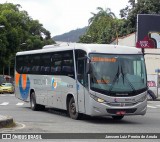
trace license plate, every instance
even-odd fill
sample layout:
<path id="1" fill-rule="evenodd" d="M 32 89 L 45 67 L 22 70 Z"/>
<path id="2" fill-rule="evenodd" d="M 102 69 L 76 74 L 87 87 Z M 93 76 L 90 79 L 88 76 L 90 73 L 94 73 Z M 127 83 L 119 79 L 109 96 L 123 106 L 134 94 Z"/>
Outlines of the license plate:
<path id="1" fill-rule="evenodd" d="M 116 115 L 125 115 L 126 113 L 126 111 L 118 111 L 117 110 Z"/>

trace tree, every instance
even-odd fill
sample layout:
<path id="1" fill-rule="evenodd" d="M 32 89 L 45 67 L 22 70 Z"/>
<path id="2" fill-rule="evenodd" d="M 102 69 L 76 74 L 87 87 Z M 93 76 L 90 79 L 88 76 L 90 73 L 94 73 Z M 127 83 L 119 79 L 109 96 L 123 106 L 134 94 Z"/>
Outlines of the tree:
<path id="1" fill-rule="evenodd" d="M 49 31 L 45 29 L 41 23 L 40 24 L 38 20 L 33 20 L 28 14 L 26 11 L 20 11 L 21 6 L 19 4 L 15 5 L 11 3 L 7 3 L 3 4 L 0 4 L 0 26 L 3 25 L 4 27 L 0 29 L 0 72 L 2 72 L 2 66 L 14 65 L 14 61 L 13 59 L 15 56 L 16 52 L 26 50 L 40 49 L 43 46 L 47 44 L 51 44 L 55 43 L 51 38 L 50 33 Z M 10 67 L 13 68 L 13 67 L 14 66 Z"/>
<path id="2" fill-rule="evenodd" d="M 118 36 L 123 36 L 127 35 L 136 31 L 137 15 L 138 14 L 160 14 L 160 0 L 137 0 L 137 4 L 135 1 L 136 0 L 129 0 L 129 5 L 127 5 L 124 9 L 120 10 L 120 15 L 122 19 L 117 19 L 114 15 L 109 8 L 105 9 L 99 7 L 97 8 L 98 12 L 95 14 L 96 13 L 92 13 L 93 16 L 89 19 L 89 27 L 85 35 L 81 36 L 79 42 L 88 43 L 109 43 Z"/>
<path id="3" fill-rule="evenodd" d="M 127 17 L 129 12 L 130 12 L 135 8 L 136 4 L 135 0 L 130 0 L 127 2 L 131 5 L 128 5 L 123 9 L 120 10 L 120 14 L 121 18 L 125 18 L 126 20 Z"/>
<path id="4" fill-rule="evenodd" d="M 131 4 L 125 7 L 127 8 L 122 9 L 120 12 L 121 17 L 126 19 L 125 25 L 127 25 L 127 27 L 126 27 L 128 30 L 127 34 L 132 33 L 136 31 L 136 24 L 137 18 L 137 14 L 160 14 L 160 0 L 138 0 L 136 4 L 135 1 L 136 0 L 129 0 L 129 4 Z"/>
<path id="5" fill-rule="evenodd" d="M 88 21 L 89 25 L 91 25 L 93 21 L 99 21 L 101 17 L 106 17 L 115 18 L 116 17 L 114 13 L 110 11 L 112 10 L 110 8 L 106 8 L 105 11 L 103 8 L 99 7 L 97 7 L 98 13 L 96 14 L 92 12 L 90 13 L 93 15 Z"/>
<path id="6" fill-rule="evenodd" d="M 116 17 L 114 13 L 108 8 L 104 10 L 103 8 L 99 7 L 97 7 L 98 12 L 95 14 L 96 13 L 92 13 L 93 16 L 88 20 L 89 24 L 89 27 L 85 35 L 81 36 L 79 42 L 88 43 L 102 43 L 102 44 L 106 43 L 110 43 L 112 39 L 116 37 L 116 30 L 118 26 L 117 23 L 118 23 Z M 110 34 L 111 32 L 112 34 L 112 35 Z"/>

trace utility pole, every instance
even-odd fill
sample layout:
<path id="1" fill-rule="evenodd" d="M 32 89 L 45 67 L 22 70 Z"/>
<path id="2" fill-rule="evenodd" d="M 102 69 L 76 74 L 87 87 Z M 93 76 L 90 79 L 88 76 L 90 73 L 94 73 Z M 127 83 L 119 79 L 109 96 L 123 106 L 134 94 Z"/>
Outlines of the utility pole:
<path id="1" fill-rule="evenodd" d="M 0 25 L 0 28 L 5 28 L 5 26 L 4 25 Z M 3 66 L 3 79 L 4 77 L 4 64 Z M 2 58 L 2 52 L 1 54 L 1 60 Z"/>

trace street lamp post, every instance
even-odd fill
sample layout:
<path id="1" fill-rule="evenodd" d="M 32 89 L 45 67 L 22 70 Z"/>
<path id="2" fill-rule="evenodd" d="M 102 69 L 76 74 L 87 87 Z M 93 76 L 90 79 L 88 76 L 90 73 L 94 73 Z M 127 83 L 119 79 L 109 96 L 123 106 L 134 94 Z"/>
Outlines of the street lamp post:
<path id="1" fill-rule="evenodd" d="M 0 28 L 5 28 L 5 26 L 4 25 L 0 25 Z M 4 76 L 4 64 L 3 66 L 3 78 Z M 2 58 L 2 53 L 1 55 L 1 60 Z"/>
<path id="2" fill-rule="evenodd" d="M 158 67 L 155 71 L 157 74 L 157 83 L 156 81 L 157 85 L 157 99 L 159 94 L 158 92 L 160 90 L 158 89 L 159 87 L 159 77 L 160 69 Z"/>

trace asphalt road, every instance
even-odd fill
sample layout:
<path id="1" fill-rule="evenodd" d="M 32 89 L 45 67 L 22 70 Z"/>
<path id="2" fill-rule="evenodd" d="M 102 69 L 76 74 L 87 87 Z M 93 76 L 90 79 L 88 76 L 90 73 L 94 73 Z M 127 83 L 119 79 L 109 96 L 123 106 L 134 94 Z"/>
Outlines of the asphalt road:
<path id="1" fill-rule="evenodd" d="M 110 117 L 98 117 L 90 118 L 92 117 L 87 117 L 82 120 L 75 120 L 71 119 L 67 116 L 65 111 L 56 110 L 54 109 L 50 109 L 43 111 L 32 111 L 29 104 L 15 98 L 13 94 L 0 94 L 0 114 L 3 115 L 8 115 L 12 116 L 15 121 L 18 125 L 16 128 L 8 129 L 0 129 L 0 132 L 24 132 L 51 133 L 160 133 L 160 101 L 149 101 L 148 103 L 148 107 L 147 114 L 144 116 L 128 116 L 124 117 L 121 121 L 116 121 L 114 120 Z"/>

